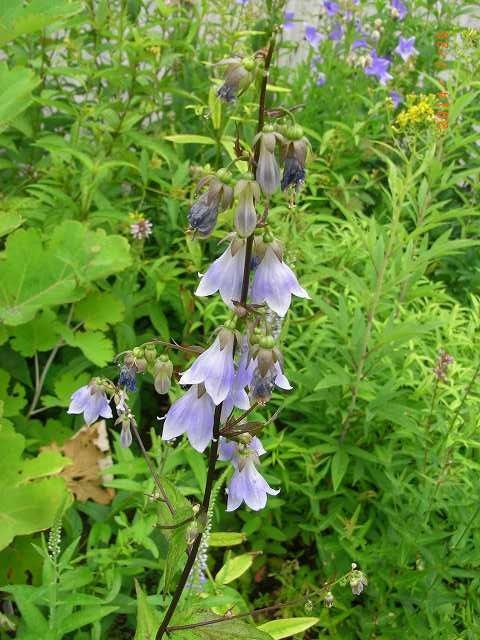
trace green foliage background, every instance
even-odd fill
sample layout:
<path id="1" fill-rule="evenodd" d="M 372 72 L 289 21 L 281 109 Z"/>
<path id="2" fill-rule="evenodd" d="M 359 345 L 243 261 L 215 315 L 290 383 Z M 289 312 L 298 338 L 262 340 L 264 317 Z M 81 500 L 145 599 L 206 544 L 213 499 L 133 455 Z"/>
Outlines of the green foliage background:
<path id="1" fill-rule="evenodd" d="M 306 105 L 295 114 L 313 144 L 307 182 L 294 208 L 279 195 L 271 212 L 272 228 L 286 243 L 287 255 L 313 299 L 295 302 L 281 332 L 287 372 L 296 390 L 276 397 L 266 413 L 282 410 L 261 437 L 270 454 L 264 468 L 268 481 L 282 489 L 263 512 L 224 513 L 223 478 L 218 483 L 209 556 L 208 608 L 220 614 L 310 597 L 313 612 L 297 602 L 275 614 L 276 618 L 317 617 L 315 627 L 292 627 L 302 637 L 472 640 L 479 637 L 480 506 L 479 501 L 479 228 L 478 41 L 457 38 L 457 15 L 473 10 L 468 3 L 450 3 L 439 15 L 430 1 L 409 3 L 424 12 L 406 17 L 405 29 L 417 36 L 417 67 L 395 78 L 403 93 L 413 92 L 422 73 L 424 94 L 439 91 L 433 36 L 447 30 L 455 43 L 448 77 L 449 127 L 442 136 L 431 127 L 396 133 L 386 90 L 350 67 L 333 49 L 325 51 L 326 87 L 317 87 L 308 60 L 289 65 L 294 46 L 283 36 L 268 98 L 271 105 Z M 74 501 L 59 473 L 71 461 L 46 446 L 67 441 L 83 423 L 66 413 L 71 393 L 95 375 L 117 376 L 114 355 L 156 336 L 186 344 L 205 344 L 226 313 L 220 300 L 193 297 L 197 275 L 218 253 L 217 243 L 229 229 L 232 211 L 222 214 L 213 237 L 202 243 L 185 234 L 187 212 L 198 177 L 229 162 L 237 129 L 244 144 L 250 144 L 257 116 L 254 92 L 244 94 L 235 115 L 216 100 L 212 77 L 220 78 L 222 70 L 212 65 L 235 50 L 245 53 L 263 45 L 270 18 L 281 18 L 281 1 L 242 7 L 227 1 L 179 2 L 33 0 L 25 5 L 11 0 L 1 3 L 0 45 L 6 57 L 0 65 L 0 449 L 3 459 L 0 512 L 0 576 L 4 601 L 0 638 L 59 640 L 150 638 L 181 568 L 186 547 L 185 526 L 170 535 L 156 526 L 167 515 L 148 496 L 154 488 L 138 449 L 121 450 L 115 428 L 109 424 L 114 457 L 105 484 L 117 491 L 111 505 Z M 200 500 L 206 475 L 205 458 L 182 443 L 173 448 L 160 442 L 157 418 L 180 392 L 174 385 L 170 400 L 156 396 L 147 375 L 133 401 L 141 430 L 179 511 L 191 513 L 190 500 Z M 368 575 L 369 585 L 362 597 L 335 587 L 335 607 L 325 609 L 318 591 L 347 572 L 354 561 Z M 283 637 L 280 632 L 239 622 L 227 629 L 223 622 L 216 633 L 241 638 Z M 129 231 L 132 212 L 153 221 L 153 234 L 146 242 L 134 240 Z M 445 381 L 436 381 L 433 370 L 440 348 L 455 357 Z M 388 19 L 388 3 L 378 1 L 376 9 L 386 22 L 384 45 L 395 46 L 395 27 Z M 190 611 L 188 601 L 176 623 L 204 619 L 206 612 Z M 175 353 L 176 371 L 186 366 L 185 354 Z M 215 638 L 184 632 L 171 637 Z M 38 532 L 51 528 L 50 543 Z"/>

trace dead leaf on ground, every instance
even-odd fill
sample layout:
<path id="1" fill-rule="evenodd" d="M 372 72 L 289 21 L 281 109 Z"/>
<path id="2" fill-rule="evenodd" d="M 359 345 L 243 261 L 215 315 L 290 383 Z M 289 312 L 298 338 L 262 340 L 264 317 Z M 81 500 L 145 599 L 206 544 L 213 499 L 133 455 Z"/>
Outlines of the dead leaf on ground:
<path id="1" fill-rule="evenodd" d="M 71 438 L 65 441 L 61 448 L 55 442 L 45 448 L 61 452 L 71 460 L 72 464 L 63 469 L 60 473 L 77 500 L 84 501 L 90 499 L 100 504 L 107 504 L 111 502 L 115 494 L 114 489 L 103 487 L 103 482 L 111 478 L 102 472 L 112 465 L 112 461 L 105 420 L 101 420 L 89 426 L 85 425 Z"/>

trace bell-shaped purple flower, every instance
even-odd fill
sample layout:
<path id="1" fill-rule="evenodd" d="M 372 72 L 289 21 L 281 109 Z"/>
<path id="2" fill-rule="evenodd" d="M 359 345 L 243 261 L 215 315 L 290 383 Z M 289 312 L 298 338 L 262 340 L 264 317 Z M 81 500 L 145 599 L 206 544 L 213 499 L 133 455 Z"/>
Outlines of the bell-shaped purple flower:
<path id="1" fill-rule="evenodd" d="M 288 30 L 293 28 L 294 26 L 294 19 L 295 13 L 292 11 L 284 11 L 284 16 L 283 29 Z"/>
<path id="2" fill-rule="evenodd" d="M 275 155 L 275 147 L 277 139 L 280 135 L 270 131 L 259 133 L 255 138 L 255 144 L 259 139 L 260 149 L 259 158 L 256 170 L 256 180 L 265 196 L 270 196 L 280 187 L 280 170 Z"/>
<path id="3" fill-rule="evenodd" d="M 328 0 L 323 1 L 323 5 L 326 11 L 329 16 L 332 16 L 338 13 L 340 9 L 339 5 L 337 2 L 333 2 Z"/>
<path id="4" fill-rule="evenodd" d="M 304 298 L 311 298 L 306 290 L 300 286 L 294 273 L 283 261 L 281 245 L 276 241 L 266 244 L 263 256 L 260 263 L 255 271 L 251 292 L 251 301 L 256 304 L 266 303 L 270 309 L 282 317 L 286 314 L 290 305 L 292 294 Z"/>
<path id="5" fill-rule="evenodd" d="M 284 170 L 281 182 L 281 187 L 283 191 L 291 186 L 297 189 L 303 184 L 306 175 L 305 166 L 308 149 L 308 140 L 303 135 L 303 129 L 297 125 L 287 130 L 286 137 L 282 146 L 282 158 L 284 162 Z"/>
<path id="6" fill-rule="evenodd" d="M 112 418 L 112 411 L 103 386 L 99 384 L 94 380 L 87 385 L 80 388 L 71 396 L 71 401 L 67 413 L 72 414 L 79 414 L 83 413 L 86 424 L 89 425 L 95 422 L 99 417 L 108 418 Z"/>
<path id="7" fill-rule="evenodd" d="M 215 406 L 203 385 L 194 384 L 183 396 L 172 404 L 165 417 L 161 439 L 170 440 L 186 433 L 193 448 L 200 452 L 205 450 L 212 438 Z"/>
<path id="8" fill-rule="evenodd" d="M 234 473 L 227 487 L 228 496 L 227 511 L 235 511 L 243 502 L 253 510 L 257 511 L 266 507 L 267 495 L 277 495 L 280 491 L 271 488 L 256 467 L 259 463 L 259 456 L 266 453 L 259 439 L 254 436 L 247 445 L 226 441 L 222 438 L 220 443 L 219 454 L 220 460 L 230 460 L 234 468 Z"/>
<path id="9" fill-rule="evenodd" d="M 312 48 L 317 49 L 320 43 L 325 37 L 320 33 L 317 30 L 313 25 L 309 24 L 305 24 L 305 38 L 309 44 Z"/>
<path id="10" fill-rule="evenodd" d="M 409 38 L 405 38 L 400 35 L 398 44 L 394 51 L 406 62 L 414 55 L 418 54 L 418 52 L 415 48 L 415 35 Z"/>
<path id="11" fill-rule="evenodd" d="M 212 295 L 217 291 L 221 294 L 222 299 L 230 308 L 234 307 L 232 300 L 239 301 L 241 293 L 245 258 L 245 242 L 236 236 L 232 241 L 224 253 L 212 263 L 202 278 L 195 292 L 196 295 L 202 297 Z"/>
<path id="12" fill-rule="evenodd" d="M 396 91 L 394 90 L 389 93 L 389 96 L 393 103 L 393 105 L 395 109 L 400 105 L 403 100 L 403 97 Z"/>
<path id="13" fill-rule="evenodd" d="M 386 85 L 389 80 L 393 79 L 392 75 L 388 73 L 391 61 L 386 58 L 379 57 L 375 49 L 372 49 L 369 56 L 370 60 L 368 65 L 364 69 L 366 75 L 373 76 L 377 77 L 381 85 Z"/>
<path id="14" fill-rule="evenodd" d="M 337 22 L 333 27 L 329 34 L 329 39 L 333 41 L 340 41 L 342 38 L 344 34 L 344 29 L 341 23 Z"/>
<path id="15" fill-rule="evenodd" d="M 217 91 L 217 96 L 222 100 L 228 103 L 234 102 L 236 98 L 244 92 L 252 82 L 254 76 L 253 71 L 255 67 L 255 60 L 252 58 L 230 58 L 218 64 L 228 64 L 225 74 L 223 83 Z"/>
<path id="16" fill-rule="evenodd" d="M 234 334 L 230 329 L 222 328 L 214 342 L 209 348 L 199 355 L 190 368 L 182 374 L 179 382 L 183 385 L 197 385 L 203 383 L 209 395 L 212 399 L 215 405 L 217 405 L 224 401 L 231 390 L 234 382 L 234 377 L 235 373 L 233 356 L 234 338 Z"/>
<path id="17" fill-rule="evenodd" d="M 400 0 L 391 0 L 390 7 L 392 17 L 396 19 L 403 20 L 406 16 L 408 12 L 406 5 Z"/>

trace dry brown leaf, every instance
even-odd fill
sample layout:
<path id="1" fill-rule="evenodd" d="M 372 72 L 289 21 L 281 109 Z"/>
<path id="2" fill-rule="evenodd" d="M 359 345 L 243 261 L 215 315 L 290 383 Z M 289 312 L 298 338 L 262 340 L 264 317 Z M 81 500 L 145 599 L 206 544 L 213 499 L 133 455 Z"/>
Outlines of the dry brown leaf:
<path id="1" fill-rule="evenodd" d="M 111 502 L 115 494 L 114 489 L 103 487 L 103 481 L 110 478 L 102 472 L 112 465 L 112 461 L 105 420 L 101 420 L 89 426 L 85 425 L 71 438 L 65 442 L 61 448 L 54 442 L 47 448 L 61 452 L 71 460 L 72 464 L 64 468 L 60 474 L 64 479 L 77 500 L 84 501 L 90 499 L 100 504 L 107 504 Z"/>

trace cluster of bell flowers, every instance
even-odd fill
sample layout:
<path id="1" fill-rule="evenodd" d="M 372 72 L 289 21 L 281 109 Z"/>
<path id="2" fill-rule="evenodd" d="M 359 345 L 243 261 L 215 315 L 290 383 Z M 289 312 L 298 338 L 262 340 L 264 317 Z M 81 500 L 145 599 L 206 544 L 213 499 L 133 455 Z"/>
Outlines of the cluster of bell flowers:
<path id="1" fill-rule="evenodd" d="M 200 277 L 195 294 L 201 298 L 218 292 L 224 302 L 234 313 L 232 319 L 219 328 L 213 341 L 180 376 L 179 384 L 189 389 L 172 404 L 163 419 L 162 439 L 169 441 L 186 434 L 192 447 L 202 453 L 212 441 L 216 413 L 220 412 L 220 423 L 226 431 L 220 442 L 219 459 L 232 462 L 234 472 L 228 484 L 228 510 L 234 510 L 244 502 L 253 510 L 264 508 L 268 496 L 279 492 L 271 488 L 258 470 L 260 458 L 266 450 L 242 417 L 235 433 L 228 431 L 229 420 L 235 408 L 247 413 L 255 405 L 269 401 L 274 388 L 288 390 L 292 388 L 283 371 L 283 357 L 277 345 L 273 328 L 269 326 L 268 317 L 280 322 L 289 309 L 293 296 L 310 298 L 285 260 L 283 246 L 270 232 L 265 222 L 258 214 L 258 207 L 263 197 L 265 215 L 272 195 L 279 189 L 298 191 L 305 179 L 305 166 L 309 145 L 300 126 L 278 127 L 267 125 L 254 138 L 253 147 L 257 149 L 253 174 L 244 174 L 232 185 L 229 172 L 224 169 L 203 178 L 197 186 L 196 196 L 188 215 L 190 227 L 201 237 L 208 237 L 216 226 L 219 213 L 235 205 L 234 218 L 235 231 L 229 235 L 227 248 Z M 169 393 L 173 366 L 167 356 L 158 357 L 154 345 L 148 345 L 143 348 L 135 348 L 124 356 L 118 387 L 109 381 L 96 378 L 73 394 L 68 413 L 83 413 L 88 425 L 100 417 L 112 418 L 110 403 L 114 404 L 122 428 L 121 442 L 124 447 L 131 445 L 130 425 L 137 425 L 128 405 L 128 392 L 136 390 L 136 375 L 148 372 L 153 375 L 157 392 Z M 218 96 L 229 103 L 233 101 L 253 82 L 255 59 L 231 60 Z M 251 246 L 251 277 L 248 282 L 248 300 L 241 302 L 249 237 Z M 245 320 L 243 332 L 236 330 L 236 315 Z"/>

